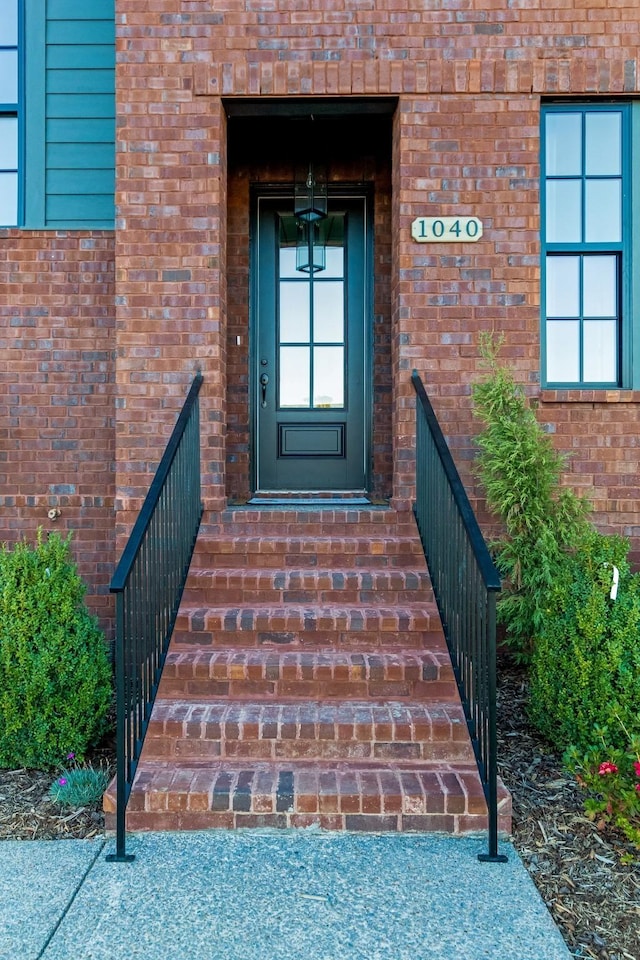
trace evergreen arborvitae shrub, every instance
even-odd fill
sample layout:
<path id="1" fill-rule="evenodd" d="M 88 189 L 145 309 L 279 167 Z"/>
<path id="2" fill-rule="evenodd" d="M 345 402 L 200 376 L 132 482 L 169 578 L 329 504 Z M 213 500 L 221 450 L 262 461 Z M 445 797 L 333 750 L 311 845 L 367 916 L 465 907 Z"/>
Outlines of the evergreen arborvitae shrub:
<path id="1" fill-rule="evenodd" d="M 583 753 L 597 741 L 597 728 L 606 728 L 608 741 L 618 748 L 625 748 L 629 734 L 640 735 L 640 574 L 631 573 L 627 557 L 629 543 L 621 537 L 603 535 L 593 530 L 582 542 L 579 549 L 563 558 L 545 608 L 542 628 L 537 636 L 530 667 L 530 715 L 537 728 L 561 750 L 570 745 Z M 619 579 L 615 600 L 611 596 L 614 566 L 618 569 Z"/>
<path id="2" fill-rule="evenodd" d="M 44 767 L 56 765 L 72 751 L 80 760 L 103 733 L 111 700 L 111 673 L 104 636 L 84 602 L 85 588 L 71 556 L 70 536 L 63 540 L 56 532 L 45 539 L 39 530 L 36 545 L 21 542 L 10 548 L 5 544 L 0 550 L 0 767 Z"/>
<path id="3" fill-rule="evenodd" d="M 494 340 L 491 335 L 481 335 L 480 350 L 487 373 L 472 389 L 474 413 L 485 425 L 476 440 L 479 450 L 477 462 L 478 474 L 486 493 L 488 508 L 502 520 L 505 535 L 493 545 L 497 566 L 504 579 L 503 590 L 498 602 L 498 619 L 506 627 L 506 640 L 517 660 L 528 662 L 542 623 L 545 606 L 564 553 L 575 548 L 589 528 L 587 502 L 560 483 L 566 461 L 539 424 L 523 390 L 515 381 L 512 372 L 497 360 L 502 339 Z"/>
<path id="4" fill-rule="evenodd" d="M 488 372 L 473 388 L 474 410 L 486 427 L 477 439 L 479 475 L 486 492 L 488 507 L 501 519 L 505 535 L 493 545 L 498 567 L 505 579 L 498 605 L 499 618 L 506 628 L 506 640 L 517 659 L 530 665 L 530 717 L 541 733 L 561 751 L 571 746 L 583 753 L 605 737 L 614 748 L 628 749 L 629 737 L 640 736 L 640 574 L 632 574 L 627 558 L 629 545 L 622 537 L 600 535 L 589 522 L 586 502 L 561 483 L 565 461 L 539 423 L 521 387 L 516 384 L 512 372 L 496 360 L 501 342 L 482 336 L 479 347 Z M 618 570 L 619 582 L 615 600 L 611 595 L 614 567 Z"/>

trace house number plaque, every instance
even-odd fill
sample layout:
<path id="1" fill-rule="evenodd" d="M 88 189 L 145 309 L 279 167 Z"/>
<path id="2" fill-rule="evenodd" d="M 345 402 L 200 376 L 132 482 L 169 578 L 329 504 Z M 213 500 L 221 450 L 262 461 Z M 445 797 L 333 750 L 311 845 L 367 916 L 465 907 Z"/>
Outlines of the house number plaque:
<path id="1" fill-rule="evenodd" d="M 446 217 L 419 217 L 412 222 L 411 232 L 414 240 L 425 243 L 440 242 L 476 242 L 483 236 L 483 222 L 476 217 L 464 216 L 448 216 Z"/>

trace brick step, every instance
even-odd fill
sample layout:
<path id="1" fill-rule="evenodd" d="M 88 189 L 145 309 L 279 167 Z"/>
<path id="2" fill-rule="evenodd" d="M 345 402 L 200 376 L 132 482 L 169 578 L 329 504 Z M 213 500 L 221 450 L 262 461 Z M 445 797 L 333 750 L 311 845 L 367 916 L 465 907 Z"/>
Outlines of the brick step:
<path id="1" fill-rule="evenodd" d="M 375 507 L 338 507 L 333 505 L 329 507 L 252 507 L 230 508 L 215 516 L 205 516 L 201 528 L 203 537 L 218 536 L 225 533 L 246 535 L 252 530 L 257 533 L 300 536 L 300 533 L 337 536 L 372 535 L 383 535 L 397 537 L 417 537 L 416 523 L 412 513 L 408 512 L 399 513 L 389 508 Z"/>
<path id="2" fill-rule="evenodd" d="M 341 645 L 377 648 L 384 647 L 428 648 L 431 640 L 441 635 L 441 625 L 435 603 L 399 607 L 293 605 L 269 606 L 211 607 L 182 604 L 176 622 L 173 638 L 175 642 L 188 645 L 225 647 L 258 646 L 263 644 L 312 645 L 316 647 Z"/>
<path id="3" fill-rule="evenodd" d="M 371 569 L 409 567 L 427 570 L 419 539 L 390 536 L 317 536 L 311 533 L 305 536 L 263 535 L 253 532 L 249 535 L 207 537 L 204 533 L 199 535 L 193 559 L 193 568 L 238 568 L 239 557 L 245 559 L 247 567 L 287 569 L 304 567 L 337 569 L 350 568 Z"/>
<path id="4" fill-rule="evenodd" d="M 232 701 L 194 702 L 178 700 L 156 700 L 143 747 L 145 760 L 207 760 L 211 758 L 247 758 L 263 760 L 302 759 L 384 762 L 426 761 L 474 763 L 474 756 L 460 702 L 424 703 L 391 701 L 384 703 L 365 701 L 282 701 L 277 703 Z"/>
<path id="5" fill-rule="evenodd" d="M 185 603 L 198 603 L 202 605 L 267 603 L 273 604 L 296 603 L 393 605 L 416 601 L 434 601 L 431 583 L 426 569 L 387 569 L 370 571 L 350 569 L 256 569 L 242 568 L 218 570 L 192 566 L 183 596 Z"/>
<path id="6" fill-rule="evenodd" d="M 383 652 L 354 653 L 329 649 L 309 651 L 286 651 L 254 649 L 237 652 L 207 649 L 185 650 L 173 644 L 167 657 L 158 693 L 160 698 L 269 698 L 289 698 L 324 699 L 352 697 L 356 699 L 374 698 L 378 699 L 425 698 L 440 701 L 457 699 L 457 691 L 449 656 L 442 639 L 441 649 L 432 648 L 427 652 L 404 651 L 394 654 Z"/>
<path id="7" fill-rule="evenodd" d="M 425 764 L 395 767 L 386 763 L 341 765 L 284 761 L 271 764 L 213 760 L 205 765 L 140 762 L 128 806 L 126 827 L 130 830 L 174 830 L 247 827 L 304 828 L 316 826 L 328 830 L 445 832 L 455 834 L 484 831 L 487 827 L 486 803 L 475 765 Z M 511 829 L 510 796 L 499 784 L 499 830 L 509 833 Z M 115 795 L 113 783 L 105 796 L 106 828 L 113 829 L 115 822 Z"/>

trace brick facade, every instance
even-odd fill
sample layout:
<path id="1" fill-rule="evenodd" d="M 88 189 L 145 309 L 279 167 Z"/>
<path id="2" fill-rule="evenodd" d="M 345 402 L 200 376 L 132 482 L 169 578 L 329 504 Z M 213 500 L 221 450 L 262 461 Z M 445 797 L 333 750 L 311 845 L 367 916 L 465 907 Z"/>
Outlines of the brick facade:
<path id="1" fill-rule="evenodd" d="M 477 336 L 485 328 L 505 332 L 504 358 L 513 363 L 559 448 L 571 453 L 570 480 L 593 500 L 595 520 L 604 528 L 639 537 L 637 393 L 539 390 L 540 349 L 539 198 L 540 103 L 545 96 L 630 98 L 640 90 L 640 16 L 633 0 L 517 0 L 435 0 L 429 3 L 362 0 L 315 3 L 178 0 L 117 0 L 118 135 L 115 242 L 105 235 L 0 233 L 0 315 L 6 317 L 1 361 L 4 510 L 9 538 L 46 520 L 46 508 L 56 497 L 63 511 L 59 522 L 77 530 L 83 571 L 98 593 L 107 581 L 98 561 L 113 557 L 112 504 L 116 508 L 118 542 L 131 526 L 194 372 L 203 370 L 202 418 L 204 503 L 211 511 L 249 492 L 248 361 L 249 184 L 289 178 L 257 137 L 251 163 L 235 153 L 227 106 L 235 98 L 345 98 L 392 97 L 398 99 L 384 146 L 371 162 L 374 122 L 359 106 L 354 115 L 370 135 L 362 156 L 347 158 L 337 137 L 333 159 L 336 179 L 372 183 L 375 191 L 375 382 L 374 491 L 406 509 L 412 500 L 414 463 L 412 368 L 421 372 L 463 475 L 473 490 L 470 385 L 479 370 Z M 485 223 L 482 242 L 430 248 L 412 241 L 409 226 L 417 215 L 475 214 Z"/>
<path id="2" fill-rule="evenodd" d="M 0 382 L 3 388 L 0 397 L 0 497 L 2 540 L 13 541 L 24 535 L 32 540 L 39 525 L 45 530 L 73 531 L 73 552 L 89 588 L 91 605 L 107 625 L 112 613 L 107 590 L 115 556 L 113 508 L 115 488 L 114 374 L 115 370 L 113 237 L 107 234 L 28 233 L 0 232 Z M 59 511 L 59 517 L 49 519 L 49 510 Z"/>
<path id="3" fill-rule="evenodd" d="M 562 448 L 574 453 L 571 480 L 591 494 L 599 523 L 635 535 L 638 531 L 628 507 L 638 466 L 632 438 L 621 448 L 607 441 L 608 460 L 600 457 L 605 437 L 629 435 L 622 423 L 635 412 L 635 396 L 575 391 L 569 395 L 539 390 L 539 110 L 542 96 L 623 96 L 637 91 L 638 18 L 633 4 L 580 3 L 549 5 L 522 3 L 506 11 L 500 3 L 429 5 L 357 3 L 328 4 L 317 10 L 281 3 L 233 5 L 213 13 L 197 4 L 180 11 L 129 8 L 121 32 L 128 50 L 145 49 L 149 75 L 156 60 L 178 60 L 170 82 L 193 92 L 178 104 L 160 79 L 164 101 L 151 88 L 143 91 L 151 113 L 181 112 L 180 123 L 206 102 L 215 115 L 223 98 L 398 96 L 389 161 L 393 172 L 390 192 L 377 188 L 376 197 L 390 215 L 391 231 L 381 214 L 374 243 L 384 262 L 384 244 L 392 242 L 389 295 L 376 315 L 392 343 L 393 482 L 391 491 L 398 505 L 410 503 L 413 489 L 413 398 L 407 375 L 414 366 L 423 373 L 463 473 L 470 482 L 471 443 L 470 382 L 478 371 L 477 334 L 485 328 L 505 332 L 504 357 L 515 365 L 533 397 L 539 397 L 541 417 Z M 228 273 L 220 275 L 220 311 L 228 304 L 229 396 L 228 443 L 227 492 L 242 495 L 248 468 L 247 416 L 237 394 L 246 392 L 246 357 L 237 367 L 231 345 L 246 331 L 248 285 L 241 274 L 247 270 L 248 182 L 283 177 L 255 138 L 252 168 L 230 170 L 229 238 L 244 235 L 244 246 L 227 243 Z M 409 226 L 415 215 L 474 213 L 485 222 L 485 240 L 480 244 L 428 250 L 411 240 Z M 123 57 L 121 85 L 144 69 L 128 54 Z M 602 423 L 601 444 L 579 427 L 579 423 Z M 210 380 L 218 380 L 216 365 L 209 360 Z M 381 493 L 385 485 L 384 470 L 378 472 Z M 336 140 L 335 160 L 340 163 L 340 148 Z"/>

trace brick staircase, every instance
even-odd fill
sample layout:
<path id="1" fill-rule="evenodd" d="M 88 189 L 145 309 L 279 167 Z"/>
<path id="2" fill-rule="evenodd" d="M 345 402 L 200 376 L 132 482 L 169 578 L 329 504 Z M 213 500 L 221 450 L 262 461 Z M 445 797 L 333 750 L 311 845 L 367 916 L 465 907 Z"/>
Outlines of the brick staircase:
<path id="1" fill-rule="evenodd" d="M 202 526 L 127 811 L 128 830 L 319 826 L 328 829 L 468 832 L 486 829 L 486 806 L 413 516 L 383 507 L 269 507 L 228 509 Z M 501 790 L 500 829 L 510 830 L 509 797 Z M 106 796 L 107 827 L 113 826 L 113 796 Z"/>

